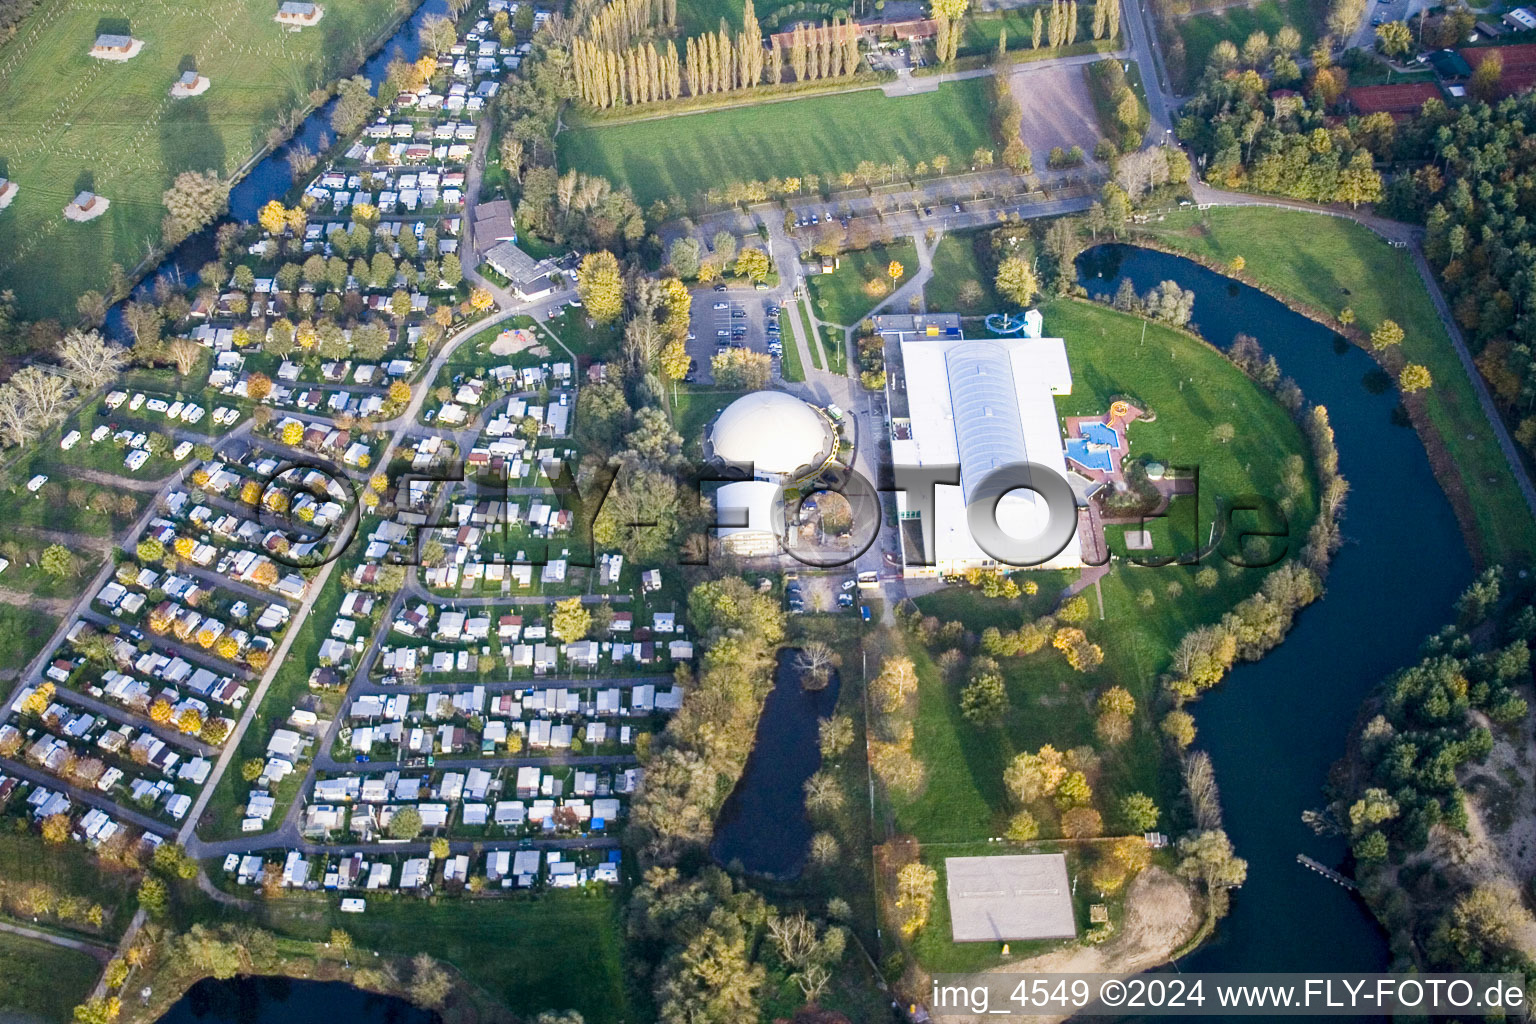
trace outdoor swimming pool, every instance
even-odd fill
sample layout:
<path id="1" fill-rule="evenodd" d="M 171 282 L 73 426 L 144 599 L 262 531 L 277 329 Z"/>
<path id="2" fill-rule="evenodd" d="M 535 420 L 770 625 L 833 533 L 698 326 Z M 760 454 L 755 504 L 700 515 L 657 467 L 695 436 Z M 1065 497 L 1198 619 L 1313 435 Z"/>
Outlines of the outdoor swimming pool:
<path id="1" fill-rule="evenodd" d="M 1116 430 L 1104 423 L 1091 422 L 1081 424 L 1080 429 L 1083 436 L 1091 444 L 1107 446 L 1111 448 L 1118 448 L 1120 444 L 1120 438 Z"/>
<path id="2" fill-rule="evenodd" d="M 1110 449 L 1099 444 L 1092 444 L 1087 438 L 1071 438 L 1066 441 L 1065 451 L 1068 458 L 1087 469 L 1109 472 L 1113 469 Z"/>

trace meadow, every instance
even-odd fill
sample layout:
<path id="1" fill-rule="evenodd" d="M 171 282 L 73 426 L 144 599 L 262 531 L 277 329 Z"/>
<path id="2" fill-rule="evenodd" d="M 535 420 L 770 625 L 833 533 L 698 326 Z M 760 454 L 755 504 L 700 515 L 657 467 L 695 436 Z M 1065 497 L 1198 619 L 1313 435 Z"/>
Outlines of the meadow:
<path id="1" fill-rule="evenodd" d="M 823 178 L 854 170 L 862 160 L 884 165 L 900 155 L 913 165 L 942 154 L 956 167 L 967 166 L 976 148 L 992 148 L 988 119 L 991 105 L 990 84 L 983 78 L 943 84 L 936 92 L 892 99 L 873 89 L 667 118 L 569 130 L 559 136 L 560 171 L 573 168 L 609 178 L 617 186 L 630 188 L 641 205 L 672 197 L 687 199 L 730 183 L 815 174 Z"/>
<path id="2" fill-rule="evenodd" d="M 0 933 L 0 1003 L 8 1020 L 46 1022 L 50 1024 L 63 1024 L 71 1019 L 72 1008 L 85 999 L 96 979 L 100 966 L 95 958 L 84 952 L 6 933 Z"/>
<path id="3" fill-rule="evenodd" d="M 405 956 L 424 951 L 450 964 L 512 1012 L 529 1015 L 552 1008 L 578 1010 L 589 1023 L 608 1024 L 632 1019 L 623 969 L 623 937 L 616 895 L 605 891 L 552 892 L 533 899 L 485 900 L 463 899 L 425 901 L 409 898 L 370 898 L 366 915 L 342 914 L 332 898 L 304 896 L 266 903 L 266 925 L 282 935 L 313 941 L 324 939 L 332 928 L 346 928 L 359 948 Z"/>
<path id="4" fill-rule="evenodd" d="M 114 265 L 130 271 L 161 241 L 162 193 L 179 172 L 214 170 L 229 178 L 265 145 L 268 131 L 281 115 L 308 107 L 310 92 L 334 77 L 346 60 L 372 46 L 394 23 L 400 4 L 393 0 L 328 0 L 319 25 L 293 33 L 274 23 L 275 0 L 212 0 L 194 5 L 163 4 L 154 0 L 126 0 L 109 8 L 46 0 L 0 52 L 0 175 L 18 183 L 19 193 L 0 219 L 0 288 L 15 289 L 24 316 L 73 316 L 76 297 L 89 290 L 105 291 Z M 141 53 L 125 63 L 92 59 L 87 53 L 98 33 L 128 34 L 144 43 Z M 61 211 L 79 191 L 94 191 L 112 203 L 105 215 L 84 224 L 65 221 Z M 211 78 L 211 88 L 201 96 L 175 101 L 167 92 L 181 73 L 193 68 Z"/>
<path id="5" fill-rule="evenodd" d="M 1344 219 L 1265 207 L 1217 208 L 1201 214 L 1179 213 L 1144 231 L 1162 246 L 1225 266 L 1241 254 L 1245 262 L 1243 276 L 1275 295 L 1328 318 L 1336 317 L 1346 305 L 1354 311 L 1358 325 L 1367 331 L 1386 318 L 1404 326 L 1403 357 L 1429 367 L 1435 386 L 1424 394 L 1424 408 L 1444 453 L 1430 452 L 1438 472 L 1455 474 L 1467 495 L 1482 556 L 1488 563 L 1529 560 L 1536 550 L 1530 517 L 1508 464 L 1494 442 L 1477 396 L 1406 250 L 1392 248 L 1364 227 Z"/>

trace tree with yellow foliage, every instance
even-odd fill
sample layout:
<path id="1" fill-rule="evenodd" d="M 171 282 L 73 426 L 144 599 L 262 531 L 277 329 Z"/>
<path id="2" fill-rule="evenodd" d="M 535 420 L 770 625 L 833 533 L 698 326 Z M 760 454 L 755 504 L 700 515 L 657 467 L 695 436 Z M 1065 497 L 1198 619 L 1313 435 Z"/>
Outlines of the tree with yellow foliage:
<path id="1" fill-rule="evenodd" d="M 54 684 L 48 681 L 44 681 L 35 688 L 22 704 L 23 713 L 38 716 L 42 715 L 52 701 L 56 691 Z"/>
<path id="2" fill-rule="evenodd" d="M 194 708 L 189 707 L 183 709 L 176 718 L 177 727 L 185 734 L 195 734 L 203 728 L 203 719 L 201 713 Z"/>
<path id="3" fill-rule="evenodd" d="M 661 375 L 666 380 L 681 380 L 688 372 L 690 361 L 685 340 L 673 339 L 666 344 L 660 353 L 659 360 Z"/>
<path id="4" fill-rule="evenodd" d="M 469 301 L 472 309 L 481 312 L 491 309 L 494 304 L 493 296 L 486 288 L 476 287 L 471 290 Z"/>
<path id="5" fill-rule="evenodd" d="M 206 627 L 199 630 L 196 635 L 196 641 L 202 648 L 207 649 L 211 648 L 217 638 L 216 632 L 211 628 Z"/>
<path id="6" fill-rule="evenodd" d="M 281 201 L 274 199 L 262 206 L 258 213 L 258 222 L 262 229 L 273 235 L 279 235 L 284 231 L 287 225 L 287 210 Z"/>
<path id="7" fill-rule="evenodd" d="M 893 259 L 888 265 L 887 270 L 887 274 L 893 281 L 901 278 L 904 274 L 904 267 L 902 263 Z"/>
<path id="8" fill-rule="evenodd" d="M 41 827 L 42 838 L 51 845 L 61 845 L 69 839 L 71 823 L 68 815 L 64 813 L 56 813 L 45 818 Z"/>
<path id="9" fill-rule="evenodd" d="M 246 663 L 258 671 L 265 669 L 270 663 L 270 651 L 266 648 L 259 647 L 248 650 L 246 654 Z"/>
<path id="10" fill-rule="evenodd" d="M 195 544 L 191 537 L 176 537 L 173 546 L 176 555 L 182 558 L 188 558 L 192 554 Z"/>
<path id="11" fill-rule="evenodd" d="M 404 405 L 410 402 L 412 397 L 410 386 L 402 380 L 396 380 L 390 386 L 387 393 L 389 401 L 397 404 Z"/>
<path id="12" fill-rule="evenodd" d="M 937 879 L 937 872 L 920 861 L 915 861 L 902 867 L 897 873 L 896 906 L 900 913 L 900 926 L 904 935 L 912 937 L 926 925 L 931 907 L 934 887 Z"/>
<path id="13" fill-rule="evenodd" d="M 240 499 L 244 504 L 253 505 L 257 504 L 260 499 L 262 491 L 261 485 L 256 482 L 248 480 L 242 483 L 240 493 Z"/>
<path id="14" fill-rule="evenodd" d="M 150 707 L 149 714 L 151 721 L 161 724 L 168 722 L 173 714 L 173 708 L 169 701 L 162 698 L 155 701 Z"/>
<path id="15" fill-rule="evenodd" d="M 577 272 L 577 291 L 589 315 L 599 323 L 611 323 L 622 313 L 624 288 L 621 270 L 616 257 L 606 249 L 588 254 L 582 261 Z"/>
<path id="16" fill-rule="evenodd" d="M 216 652 L 219 656 L 229 660 L 233 660 L 239 655 L 239 643 L 232 636 L 224 636 L 219 639 L 216 648 Z"/>
<path id="17" fill-rule="evenodd" d="M 755 282 L 762 282 L 767 278 L 772 268 L 771 261 L 766 252 L 757 248 L 745 248 L 738 254 L 735 266 L 737 275 L 746 277 Z"/>
<path id="18" fill-rule="evenodd" d="M 1432 376 L 1428 368 L 1421 364 L 1411 363 L 1404 366 L 1399 376 L 1399 387 L 1406 394 L 1413 394 L 1430 388 L 1433 384 Z"/>
<path id="19" fill-rule="evenodd" d="M 304 431 L 302 423 L 296 420 L 290 420 L 283 425 L 281 436 L 282 443 L 291 446 L 296 446 L 301 443 Z"/>

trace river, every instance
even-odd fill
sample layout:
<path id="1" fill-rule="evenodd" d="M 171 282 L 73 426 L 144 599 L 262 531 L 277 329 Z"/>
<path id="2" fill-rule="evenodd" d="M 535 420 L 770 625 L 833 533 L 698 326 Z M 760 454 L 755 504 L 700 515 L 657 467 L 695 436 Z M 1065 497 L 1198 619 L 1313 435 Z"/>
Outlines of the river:
<path id="1" fill-rule="evenodd" d="M 1100 246 L 1079 259 L 1080 281 L 1095 295 L 1112 294 L 1126 276 L 1141 294 L 1165 279 L 1195 291 L 1194 318 L 1204 338 L 1225 348 L 1240 331 L 1256 338 L 1313 403 L 1328 407 L 1349 495 L 1343 525 L 1345 543 L 1333 562 L 1325 597 L 1304 611 L 1285 641 L 1260 661 L 1241 665 L 1193 708 L 1199 730 L 1196 746 L 1211 753 L 1221 791 L 1226 830 L 1250 869 L 1214 939 L 1180 964 L 1185 971 L 1366 971 L 1383 969 L 1389 960 L 1385 937 L 1359 898 L 1295 862 L 1300 852 L 1332 867 L 1344 867 L 1348 850 L 1341 839 L 1316 837 L 1300 820 L 1302 810 L 1320 806 L 1328 769 L 1344 752 L 1348 734 L 1366 694 L 1390 671 L 1413 660 L 1423 638 L 1450 618 L 1452 602 L 1473 576 L 1472 564 L 1449 502 L 1435 480 L 1417 434 L 1394 417 L 1396 389 L 1367 386 L 1377 364 L 1365 353 L 1263 293 L 1172 255 L 1124 246 Z"/>

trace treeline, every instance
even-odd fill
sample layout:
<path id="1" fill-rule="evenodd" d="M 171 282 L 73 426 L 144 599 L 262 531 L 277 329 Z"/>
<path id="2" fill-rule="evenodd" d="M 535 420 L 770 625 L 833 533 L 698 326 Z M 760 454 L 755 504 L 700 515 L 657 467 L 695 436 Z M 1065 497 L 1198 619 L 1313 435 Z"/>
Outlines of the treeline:
<path id="1" fill-rule="evenodd" d="M 501 168 L 506 174 L 509 197 L 516 199 L 517 224 L 545 240 L 589 250 L 609 250 L 623 255 L 635 249 L 647 233 L 647 220 L 628 189 L 616 190 L 607 179 L 571 170 L 562 175 L 556 167 L 554 138 L 559 108 L 574 87 L 570 62 L 548 60 L 548 47 L 557 45 L 547 33 L 534 39 L 534 50 L 516 78 L 509 80 L 499 94 L 499 120 L 502 128 L 498 154 Z M 656 212 L 664 220 L 665 207 Z"/>
<path id="2" fill-rule="evenodd" d="M 571 40 L 571 57 L 578 99 L 600 109 L 716 94 L 768 85 L 851 77 L 861 64 L 856 25 L 838 12 L 831 22 L 815 26 L 796 25 L 786 47 L 774 38 L 765 49 L 761 29 L 751 0 L 745 3 L 742 30 L 733 33 L 722 18 L 719 30 L 685 38 L 681 54 L 673 39 L 646 38 L 675 30 L 675 0 L 616 0 L 590 18 L 587 27 Z"/>
<path id="3" fill-rule="evenodd" d="M 1514 434 L 1528 452 L 1536 452 L 1536 317 L 1536 231 L 1529 222 L 1530 197 L 1536 181 L 1536 98 L 1527 93 L 1490 104 L 1477 103 L 1451 109 L 1436 100 L 1425 104 L 1421 115 L 1398 127 L 1396 153 L 1401 160 L 1421 165 L 1394 178 L 1379 209 L 1391 216 L 1425 222 L 1425 252 L 1444 289 L 1456 319 L 1477 354 L 1477 364 L 1506 412 L 1518 423 Z"/>
<path id="4" fill-rule="evenodd" d="M 1120 152 L 1128 153 L 1140 149 L 1150 122 L 1150 115 L 1127 81 L 1121 62 L 1117 59 L 1107 58 L 1090 65 L 1086 72 L 1101 126 L 1110 135 L 1110 139 Z"/>
<path id="5" fill-rule="evenodd" d="M 1469 830 L 1469 798 L 1488 809 L 1511 779 L 1469 771 L 1467 766 L 1485 762 L 1497 743 L 1523 751 L 1529 741 L 1527 701 L 1519 694 L 1530 682 L 1530 643 L 1536 636 L 1536 612 L 1526 594 L 1510 601 L 1502 593 L 1502 572 L 1494 567 L 1481 574 L 1456 603 L 1457 621 L 1426 641 L 1419 663 L 1391 675 L 1370 698 L 1366 719 L 1354 738 L 1355 754 L 1334 775 L 1342 781 L 1326 811 L 1305 816 L 1318 831 L 1342 833 L 1351 844 L 1363 894 L 1390 934 L 1395 969 L 1513 972 L 1529 975 L 1536 966 L 1522 949 L 1521 935 L 1534 925 L 1515 880 L 1516 864 L 1499 862 L 1500 844 L 1494 840 L 1468 862 L 1449 848 Z M 1476 777 L 1475 797 L 1467 786 Z"/>
<path id="6" fill-rule="evenodd" d="M 1386 113 L 1347 117 L 1341 122 L 1326 115 L 1342 94 L 1348 75 L 1331 64 L 1326 44 L 1312 51 L 1313 67 L 1304 87 L 1305 95 L 1281 89 L 1302 83 L 1292 44 L 1299 44 L 1299 35 L 1283 30 L 1272 40 L 1258 32 L 1241 51 L 1226 41 L 1213 52 L 1212 63 L 1175 128 L 1178 136 L 1196 156 L 1206 159 L 1206 179 L 1221 187 L 1266 193 L 1317 202 L 1374 203 L 1383 196 L 1382 178 L 1374 164 L 1391 156 L 1395 124 Z"/>
<path id="7" fill-rule="evenodd" d="M 38 0 L 0 0 L 0 43 L 16 36 L 19 24 L 38 6 Z"/>

